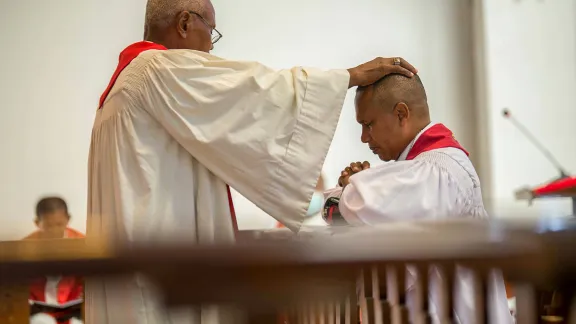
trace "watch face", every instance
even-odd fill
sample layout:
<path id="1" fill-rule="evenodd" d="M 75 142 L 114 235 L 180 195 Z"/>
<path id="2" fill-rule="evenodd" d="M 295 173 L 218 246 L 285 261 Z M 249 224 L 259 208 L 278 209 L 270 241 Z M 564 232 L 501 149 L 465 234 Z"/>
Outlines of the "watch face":
<path id="1" fill-rule="evenodd" d="M 338 206 L 339 204 L 339 198 L 335 197 L 331 197 L 327 199 L 323 209 L 322 210 L 322 216 L 325 222 L 329 224 L 330 225 L 334 225 L 339 222 L 339 218 L 340 220 L 342 218 L 339 212 Z"/>

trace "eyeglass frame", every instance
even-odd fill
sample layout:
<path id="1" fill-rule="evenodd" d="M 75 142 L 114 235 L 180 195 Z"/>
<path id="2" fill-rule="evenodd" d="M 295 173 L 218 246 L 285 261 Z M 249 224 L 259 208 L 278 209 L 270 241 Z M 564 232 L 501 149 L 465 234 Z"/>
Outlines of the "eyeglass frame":
<path id="1" fill-rule="evenodd" d="M 204 17 L 198 13 L 193 11 L 188 11 L 188 13 L 195 15 L 200 18 L 203 23 L 212 30 L 216 32 L 215 40 L 211 39 L 212 44 L 214 44 L 220 40 L 223 36 L 222 35 L 216 28 L 212 27 Z"/>

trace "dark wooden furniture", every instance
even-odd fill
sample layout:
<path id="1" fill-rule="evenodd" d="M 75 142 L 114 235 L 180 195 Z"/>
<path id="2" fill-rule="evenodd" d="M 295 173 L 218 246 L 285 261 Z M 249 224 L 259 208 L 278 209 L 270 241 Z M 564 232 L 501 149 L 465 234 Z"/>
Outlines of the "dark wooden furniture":
<path id="1" fill-rule="evenodd" d="M 570 231 L 536 233 L 530 228 L 508 227 L 496 222 L 451 221 L 407 224 L 394 224 L 372 228 L 333 228 L 283 239 L 269 238 L 269 234 L 259 235 L 259 239 L 246 238 L 234 246 L 144 246 L 118 247 L 114 250 L 102 248 L 95 244 L 61 242 L 59 246 L 44 243 L 42 247 L 28 242 L 0 243 L 0 291 L 34 277 L 54 273 L 82 275 L 86 277 L 97 275 L 120 276 L 138 271 L 146 274 L 156 282 L 166 295 L 166 301 L 169 306 L 188 304 L 232 302 L 242 306 L 251 314 L 249 323 L 267 323 L 283 314 L 282 320 L 292 324 L 333 323 L 358 323 L 359 307 L 362 311 L 363 323 L 407 323 L 407 312 L 403 297 L 403 270 L 406 265 L 415 265 L 423 272 L 432 264 L 441 267 L 446 278 L 453 278 L 454 265 L 459 264 L 474 270 L 477 275 L 477 323 L 486 323 L 485 284 L 486 273 L 494 267 L 499 268 L 515 286 L 518 300 L 518 324 L 544 323 L 547 315 L 562 319 L 559 323 L 573 323 L 575 319 L 570 313 L 574 310 L 572 295 L 576 270 L 576 236 Z M 565 308 L 540 309 L 534 291 L 538 289 L 562 287 Z M 449 291 L 453 280 L 448 280 L 444 290 L 445 305 L 439 312 L 445 323 L 451 322 L 451 305 L 454 301 Z M 420 293 L 419 316 L 424 323 L 429 321 L 426 302 L 427 282 L 421 279 L 417 285 Z M 389 286 L 381 279 L 384 273 L 394 273 L 396 278 Z"/>

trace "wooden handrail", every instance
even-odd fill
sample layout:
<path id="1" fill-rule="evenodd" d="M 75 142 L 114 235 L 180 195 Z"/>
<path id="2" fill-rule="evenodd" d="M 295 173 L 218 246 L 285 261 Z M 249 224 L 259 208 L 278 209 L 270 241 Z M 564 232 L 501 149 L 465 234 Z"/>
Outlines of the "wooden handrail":
<path id="1" fill-rule="evenodd" d="M 334 311 L 351 321 L 357 315 L 355 298 L 360 296 L 360 301 L 368 311 L 366 320 L 371 322 L 376 308 L 383 309 L 395 316 L 405 316 L 405 309 L 398 297 L 372 294 L 374 290 L 382 289 L 382 285 L 370 285 L 364 281 L 364 294 L 356 295 L 356 286 L 359 273 L 364 272 L 364 280 L 373 280 L 374 274 L 393 268 L 400 269 L 409 263 L 424 269 L 431 264 L 440 266 L 450 272 L 456 264 L 465 265 L 481 274 L 492 268 L 500 268 L 510 282 L 538 288 L 570 284 L 576 270 L 576 254 L 572 248 L 576 242 L 576 237 L 570 233 L 556 233 L 538 234 L 530 230 L 509 228 L 493 223 L 469 221 L 452 221 L 448 222 L 424 222 L 365 228 L 328 228 L 317 233 L 306 233 L 283 240 L 271 239 L 266 233 L 255 239 L 248 239 L 233 246 L 136 245 L 112 248 L 72 240 L 53 242 L 0 242 L 0 286 L 52 273 L 81 275 L 85 276 L 118 275 L 141 272 L 155 280 L 166 295 L 166 302 L 173 305 L 212 302 L 233 302 L 243 304 L 248 308 L 261 307 L 295 309 L 294 305 L 310 299 L 333 306 Z M 294 311 L 287 313 L 293 323 L 300 323 Z M 421 313 L 427 313 L 427 304 L 422 300 Z M 426 284 L 421 282 L 422 296 L 426 296 Z"/>

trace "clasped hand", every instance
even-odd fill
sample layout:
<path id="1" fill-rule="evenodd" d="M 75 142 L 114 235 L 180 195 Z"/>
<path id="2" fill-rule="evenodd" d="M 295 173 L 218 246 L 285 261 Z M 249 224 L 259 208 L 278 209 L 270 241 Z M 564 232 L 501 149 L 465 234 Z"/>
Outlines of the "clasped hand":
<path id="1" fill-rule="evenodd" d="M 341 175 L 338 180 L 338 184 L 343 188 L 350 183 L 350 177 L 355 174 L 362 171 L 367 169 L 370 168 L 370 163 L 366 161 L 362 162 L 354 162 L 352 163 L 344 169 L 341 173 Z"/>

